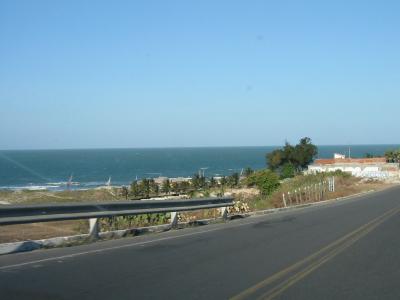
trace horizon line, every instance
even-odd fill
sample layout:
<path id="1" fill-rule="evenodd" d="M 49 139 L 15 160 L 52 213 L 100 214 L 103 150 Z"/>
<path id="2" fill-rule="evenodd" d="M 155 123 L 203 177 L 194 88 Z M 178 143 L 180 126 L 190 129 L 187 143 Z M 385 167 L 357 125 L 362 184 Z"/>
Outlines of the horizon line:
<path id="1" fill-rule="evenodd" d="M 72 148 L 28 148 L 0 149 L 0 151 L 54 151 L 77 150 L 122 150 L 127 149 L 125 150 L 134 149 L 182 149 L 205 148 L 246 148 L 267 147 L 281 148 L 285 145 L 242 145 L 240 146 L 164 146 L 142 147 L 94 147 Z M 317 147 L 334 146 L 352 147 L 353 146 L 400 146 L 400 143 L 380 143 L 376 144 L 315 144 Z"/>

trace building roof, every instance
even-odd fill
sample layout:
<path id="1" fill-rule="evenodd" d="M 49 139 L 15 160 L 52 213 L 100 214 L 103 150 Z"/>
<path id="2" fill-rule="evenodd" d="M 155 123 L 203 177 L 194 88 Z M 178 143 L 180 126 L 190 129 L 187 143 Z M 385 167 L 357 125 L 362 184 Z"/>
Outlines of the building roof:
<path id="1" fill-rule="evenodd" d="M 340 164 L 347 163 L 351 164 L 349 163 L 355 164 L 353 163 L 360 164 L 369 164 L 386 163 L 386 158 L 384 157 L 376 157 L 372 158 L 342 158 L 322 159 L 316 159 L 314 163 L 316 165 Z"/>

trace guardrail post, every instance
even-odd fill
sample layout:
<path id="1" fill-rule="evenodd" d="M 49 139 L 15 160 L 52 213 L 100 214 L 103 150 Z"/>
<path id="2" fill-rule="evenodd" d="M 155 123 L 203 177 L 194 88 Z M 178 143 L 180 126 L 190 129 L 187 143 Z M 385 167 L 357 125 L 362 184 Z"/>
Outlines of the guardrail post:
<path id="1" fill-rule="evenodd" d="M 228 215 L 228 207 L 221 207 L 221 216 L 223 220 L 226 220 Z"/>
<path id="2" fill-rule="evenodd" d="M 89 234 L 91 238 L 97 239 L 99 236 L 99 227 L 98 218 L 90 218 L 89 221 Z"/>
<path id="3" fill-rule="evenodd" d="M 176 212 L 171 212 L 171 221 L 170 223 L 172 228 L 176 228 L 178 224 L 178 213 Z"/>
<path id="4" fill-rule="evenodd" d="M 282 196 L 284 207 L 287 207 L 286 198 L 285 200 L 285 195 L 283 192 Z"/>

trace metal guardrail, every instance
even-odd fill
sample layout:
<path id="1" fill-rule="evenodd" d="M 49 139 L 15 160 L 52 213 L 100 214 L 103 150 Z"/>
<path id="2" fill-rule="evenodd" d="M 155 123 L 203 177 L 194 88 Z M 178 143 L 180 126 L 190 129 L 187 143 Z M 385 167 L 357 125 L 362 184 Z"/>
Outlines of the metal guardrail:
<path id="1" fill-rule="evenodd" d="M 177 225 L 177 212 L 197 210 L 213 208 L 226 208 L 222 210 L 222 216 L 226 218 L 227 207 L 233 206 L 233 198 L 227 197 L 219 198 L 184 199 L 176 200 L 142 200 L 118 202 L 103 202 L 67 203 L 40 205 L 9 205 L 0 207 L 0 225 L 22 224 L 27 223 L 83 219 L 90 219 L 90 235 L 98 235 L 98 222 L 97 218 L 155 213 L 166 213 L 171 212 L 171 226 Z"/>

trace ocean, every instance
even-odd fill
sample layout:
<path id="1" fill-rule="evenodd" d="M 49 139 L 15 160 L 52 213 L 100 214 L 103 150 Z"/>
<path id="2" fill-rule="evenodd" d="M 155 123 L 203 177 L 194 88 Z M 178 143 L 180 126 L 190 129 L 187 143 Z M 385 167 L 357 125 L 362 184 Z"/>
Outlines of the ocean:
<path id="1" fill-rule="evenodd" d="M 86 189 L 101 186 L 111 177 L 111 185 L 126 185 L 135 179 L 163 176 L 172 177 L 187 177 L 199 172 L 199 168 L 204 168 L 205 176 L 229 175 L 234 172 L 239 172 L 243 168 L 250 167 L 254 169 L 260 169 L 266 167 L 265 154 L 279 147 L 267 146 L 261 147 L 209 147 L 187 148 L 111 149 L 43 150 L 0 150 L 0 189 L 35 189 L 62 190 L 67 188 L 66 182 L 72 174 L 75 183 L 72 188 L 77 189 Z M 361 157 L 368 153 L 376 155 L 383 155 L 386 150 L 399 148 L 399 145 L 359 145 L 351 147 L 351 157 Z M 331 158 L 334 152 L 348 154 L 348 146 L 338 145 L 336 146 L 319 146 L 319 158 Z"/>

